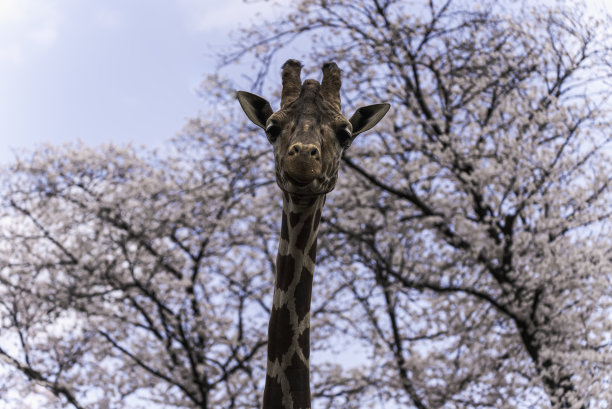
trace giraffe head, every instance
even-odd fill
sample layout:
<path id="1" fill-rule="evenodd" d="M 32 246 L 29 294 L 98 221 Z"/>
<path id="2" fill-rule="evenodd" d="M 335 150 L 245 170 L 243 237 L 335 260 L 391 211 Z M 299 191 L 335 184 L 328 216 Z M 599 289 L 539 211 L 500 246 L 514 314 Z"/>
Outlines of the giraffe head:
<path id="1" fill-rule="evenodd" d="M 381 104 L 371 105 L 360 108 L 348 119 L 342 115 L 340 98 L 341 72 L 334 62 L 323 64 L 323 77 L 321 83 L 310 78 L 302 83 L 300 78 L 301 64 L 295 60 L 288 60 L 282 67 L 282 81 L 281 108 L 274 113 L 268 101 L 261 97 L 244 91 L 239 91 L 236 96 L 248 118 L 254 123 L 265 130 L 268 140 L 272 144 L 274 151 L 276 178 L 277 183 L 282 190 L 292 195 L 305 196 L 324 195 L 335 187 L 342 152 L 350 146 L 356 135 L 370 129 L 382 119 L 389 109 L 389 104 Z"/>

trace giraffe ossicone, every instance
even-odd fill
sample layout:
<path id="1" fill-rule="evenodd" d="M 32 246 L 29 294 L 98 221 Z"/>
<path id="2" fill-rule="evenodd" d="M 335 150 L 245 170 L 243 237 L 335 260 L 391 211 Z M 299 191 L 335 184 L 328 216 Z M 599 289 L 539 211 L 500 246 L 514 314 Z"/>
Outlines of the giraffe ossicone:
<path id="1" fill-rule="evenodd" d="M 292 58 L 282 66 L 282 88 L 280 109 L 274 113 L 267 99 L 241 90 L 237 94 L 238 101 L 249 119 L 264 130 L 274 152 L 276 181 L 283 193 L 283 207 L 274 292 L 268 331 L 268 358 L 263 403 L 263 409 L 309 409 L 311 405 L 309 370 L 310 338 L 310 306 L 318 230 L 326 194 L 335 188 L 342 152 L 351 145 L 355 136 L 370 129 L 382 119 L 389 109 L 389 104 L 376 104 L 360 108 L 348 119 L 341 113 L 341 71 L 334 62 L 324 63 L 322 81 L 307 79 L 302 83 L 300 75 L 302 64 Z"/>

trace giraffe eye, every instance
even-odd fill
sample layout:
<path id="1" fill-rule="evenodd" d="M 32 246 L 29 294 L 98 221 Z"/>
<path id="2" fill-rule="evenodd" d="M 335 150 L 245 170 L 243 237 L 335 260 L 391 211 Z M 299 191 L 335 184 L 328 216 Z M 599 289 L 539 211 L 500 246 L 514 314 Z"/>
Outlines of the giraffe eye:
<path id="1" fill-rule="evenodd" d="M 270 142 L 271 143 L 275 142 L 278 137 L 280 136 L 281 132 L 281 127 L 275 124 L 270 124 L 266 129 L 266 133 L 267 137 Z"/>
<path id="2" fill-rule="evenodd" d="M 352 141 L 352 132 L 347 128 L 342 128 L 336 131 L 336 137 L 338 141 L 343 148 L 348 148 L 350 145 Z"/>

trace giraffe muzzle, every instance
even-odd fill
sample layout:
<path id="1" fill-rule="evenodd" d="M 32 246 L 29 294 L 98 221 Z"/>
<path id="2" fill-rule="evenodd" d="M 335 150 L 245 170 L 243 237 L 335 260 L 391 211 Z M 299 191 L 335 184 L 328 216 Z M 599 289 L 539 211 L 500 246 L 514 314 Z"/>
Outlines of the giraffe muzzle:
<path id="1" fill-rule="evenodd" d="M 299 185 L 306 185 L 313 181 L 321 172 L 322 168 L 320 147 L 315 144 L 303 144 L 298 142 L 293 144 L 289 147 L 285 161 L 285 168 L 289 180 Z"/>

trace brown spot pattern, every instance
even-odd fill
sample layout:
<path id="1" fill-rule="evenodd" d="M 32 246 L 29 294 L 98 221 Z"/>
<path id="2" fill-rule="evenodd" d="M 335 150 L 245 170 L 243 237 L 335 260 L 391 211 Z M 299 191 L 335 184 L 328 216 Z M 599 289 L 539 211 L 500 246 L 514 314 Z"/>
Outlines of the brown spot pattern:
<path id="1" fill-rule="evenodd" d="M 299 222 L 300 218 L 300 214 L 292 212 L 291 212 L 289 216 L 290 224 L 292 228 L 295 228 Z"/>
<path id="2" fill-rule="evenodd" d="M 301 272 L 300 280 L 296 287 L 295 292 L 295 300 L 296 312 L 298 316 L 298 320 L 300 321 L 309 313 L 310 309 L 311 298 L 312 288 L 312 274 L 304 267 Z"/>
<path id="3" fill-rule="evenodd" d="M 284 291 L 287 291 L 289 286 L 294 279 L 295 271 L 295 258 L 291 255 L 280 255 L 280 253 L 277 257 L 277 263 L 276 286 Z"/>
<path id="4" fill-rule="evenodd" d="M 307 243 L 310 237 L 312 230 L 312 214 L 306 218 L 306 219 L 298 236 L 295 244 L 296 248 L 302 253 L 304 252 Z"/>
<path id="5" fill-rule="evenodd" d="M 288 241 L 289 239 L 289 235 L 287 221 L 287 216 L 285 212 L 283 210 L 282 214 L 281 229 L 281 234 L 280 232 L 281 239 Z"/>
<path id="6" fill-rule="evenodd" d="M 282 402 L 276 397 L 282 396 L 282 389 L 280 383 L 275 379 L 267 375 L 266 378 L 266 386 L 264 391 L 263 404 L 263 408 L 278 409 L 284 409 Z"/>
<path id="7" fill-rule="evenodd" d="M 280 362 L 284 353 L 286 353 L 291 345 L 291 338 L 286 336 L 286 328 L 291 328 L 290 313 L 286 305 L 284 307 L 278 308 L 273 307 L 271 314 L 268 335 L 269 340 L 268 347 L 268 360 L 272 361 L 277 360 Z"/>
<path id="8" fill-rule="evenodd" d="M 314 240 L 309 250 L 308 255 L 309 257 L 312 261 L 314 264 L 316 261 L 316 256 L 317 244 L 317 240 Z"/>
<path id="9" fill-rule="evenodd" d="M 291 363 L 286 372 L 290 386 L 290 389 L 295 402 L 299 402 L 300 406 L 294 406 L 294 409 L 305 409 L 310 408 L 309 374 L 309 369 L 299 357 L 294 353 Z"/>
<path id="10" fill-rule="evenodd" d="M 298 338 L 298 344 L 304 355 L 306 359 L 309 359 L 310 352 L 309 329 L 310 328 L 306 328 L 300 335 Z"/>

